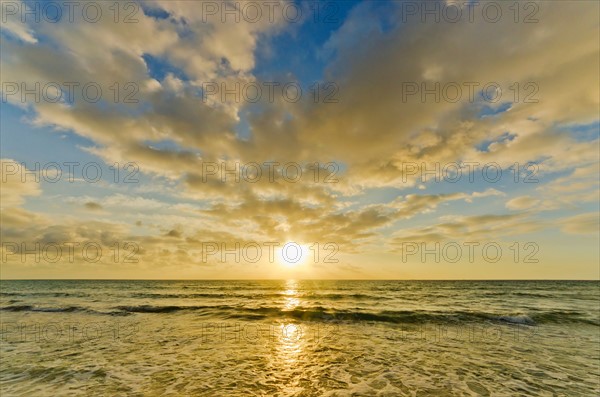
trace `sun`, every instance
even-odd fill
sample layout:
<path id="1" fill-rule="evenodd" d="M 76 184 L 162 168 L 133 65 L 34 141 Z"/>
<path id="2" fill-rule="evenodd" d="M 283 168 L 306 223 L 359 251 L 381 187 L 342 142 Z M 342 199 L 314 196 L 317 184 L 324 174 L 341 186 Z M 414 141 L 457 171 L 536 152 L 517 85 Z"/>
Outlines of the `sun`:
<path id="1" fill-rule="evenodd" d="M 277 258 L 280 263 L 285 266 L 291 268 L 305 263 L 308 258 L 309 254 L 309 249 L 305 246 L 292 241 L 290 241 L 285 243 L 282 247 L 278 249 L 277 254 Z"/>

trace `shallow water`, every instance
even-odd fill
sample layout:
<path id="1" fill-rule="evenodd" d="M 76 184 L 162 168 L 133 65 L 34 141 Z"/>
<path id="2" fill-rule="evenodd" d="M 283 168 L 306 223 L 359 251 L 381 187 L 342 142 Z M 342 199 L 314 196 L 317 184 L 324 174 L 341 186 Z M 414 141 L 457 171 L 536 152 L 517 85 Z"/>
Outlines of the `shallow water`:
<path id="1" fill-rule="evenodd" d="M 464 396 L 591 396 L 600 394 L 600 282 L 531 281 L 101 281 L 1 281 L 0 312 L 2 326 L 0 383 L 2 396 L 112 395 L 155 396 Z"/>

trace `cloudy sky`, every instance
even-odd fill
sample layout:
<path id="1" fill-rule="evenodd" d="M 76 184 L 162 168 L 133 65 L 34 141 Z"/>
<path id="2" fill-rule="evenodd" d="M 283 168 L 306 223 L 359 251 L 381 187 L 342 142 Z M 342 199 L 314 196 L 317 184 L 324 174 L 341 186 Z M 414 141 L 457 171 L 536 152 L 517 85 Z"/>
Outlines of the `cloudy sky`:
<path id="1" fill-rule="evenodd" d="M 3 1 L 1 42 L 2 278 L 202 278 L 555 279 L 590 279 L 599 278 L 599 3 L 595 1 L 478 2 L 243 2 L 231 3 L 190 1 L 88 2 L 70 10 L 62 3 Z M 281 252 L 281 248 L 292 241 L 292 251 Z"/>

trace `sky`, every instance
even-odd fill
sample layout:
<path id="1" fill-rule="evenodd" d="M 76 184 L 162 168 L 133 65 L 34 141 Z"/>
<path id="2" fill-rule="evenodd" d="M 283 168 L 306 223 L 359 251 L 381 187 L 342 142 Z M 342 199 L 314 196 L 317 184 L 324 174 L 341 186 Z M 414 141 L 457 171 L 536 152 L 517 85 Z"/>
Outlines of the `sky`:
<path id="1" fill-rule="evenodd" d="M 85 2 L 72 9 L 63 2 L 2 1 L 0 157 L 2 161 L 0 275 L 4 279 L 74 278 L 119 279 L 599 279 L 600 3 L 593 1 L 470 2 L 356 1 L 333 2 L 253 1 L 244 2 L 190 1 Z"/>

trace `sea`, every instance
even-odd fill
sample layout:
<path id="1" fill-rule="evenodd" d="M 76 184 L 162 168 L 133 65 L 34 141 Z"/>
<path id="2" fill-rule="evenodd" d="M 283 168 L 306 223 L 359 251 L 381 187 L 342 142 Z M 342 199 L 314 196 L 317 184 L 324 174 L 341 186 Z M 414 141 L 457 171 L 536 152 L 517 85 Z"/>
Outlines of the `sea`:
<path id="1" fill-rule="evenodd" d="M 247 281 L 4 280 L 0 282 L 0 396 L 457 396 L 600 396 L 600 281 L 358 281 L 279 280 Z"/>

